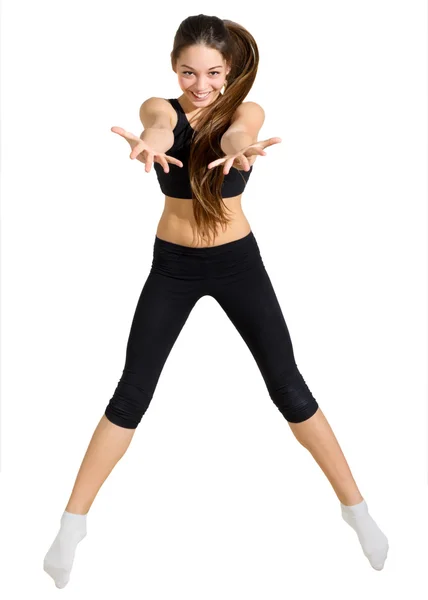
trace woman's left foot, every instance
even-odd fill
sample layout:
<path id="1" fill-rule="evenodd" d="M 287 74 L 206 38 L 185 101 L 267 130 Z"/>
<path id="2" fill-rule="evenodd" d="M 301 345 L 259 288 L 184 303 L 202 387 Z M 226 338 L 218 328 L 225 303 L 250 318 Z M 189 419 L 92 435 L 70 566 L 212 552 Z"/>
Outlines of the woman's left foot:
<path id="1" fill-rule="evenodd" d="M 369 514 L 366 502 L 364 501 L 352 506 L 347 506 L 340 503 L 342 515 L 343 519 L 352 527 L 357 534 L 364 553 L 373 568 L 377 570 L 382 570 L 386 559 L 389 548 L 388 541 L 386 537 Z"/>

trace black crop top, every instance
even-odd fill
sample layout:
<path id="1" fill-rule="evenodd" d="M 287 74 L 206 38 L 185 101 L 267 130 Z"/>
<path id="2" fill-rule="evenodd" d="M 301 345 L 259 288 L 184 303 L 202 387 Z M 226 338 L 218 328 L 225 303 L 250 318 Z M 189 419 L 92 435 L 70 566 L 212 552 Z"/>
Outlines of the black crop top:
<path id="1" fill-rule="evenodd" d="M 168 99 L 177 112 L 177 124 L 173 131 L 174 135 L 174 145 L 165 153 L 179 160 L 183 163 L 183 168 L 168 162 L 169 169 L 169 173 L 165 173 L 163 166 L 156 162 L 153 163 L 162 192 L 168 196 L 185 199 L 192 199 L 192 193 L 188 171 L 188 163 L 190 151 L 190 145 L 194 131 L 189 122 L 185 114 L 183 109 L 177 99 Z M 232 166 L 228 174 L 224 175 L 224 179 L 221 191 L 222 197 L 225 198 L 236 196 L 242 193 L 254 166 L 252 164 L 249 171 L 241 171 Z M 213 168 L 220 168 L 225 165 L 220 165 Z M 207 168 L 209 163 L 212 161 L 207 161 Z"/>

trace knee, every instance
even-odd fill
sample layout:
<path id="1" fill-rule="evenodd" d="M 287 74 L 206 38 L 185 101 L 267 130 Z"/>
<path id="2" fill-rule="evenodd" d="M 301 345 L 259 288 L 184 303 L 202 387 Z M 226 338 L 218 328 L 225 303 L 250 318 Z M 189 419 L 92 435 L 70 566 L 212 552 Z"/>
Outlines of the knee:
<path id="1" fill-rule="evenodd" d="M 153 395 L 153 389 L 146 384 L 138 375 L 125 369 L 113 395 L 108 404 L 105 411 L 105 416 L 113 423 L 119 426 L 130 429 L 136 429 L 149 405 Z"/>
<path id="2" fill-rule="evenodd" d="M 295 371 L 282 377 L 281 382 L 269 388 L 269 394 L 274 403 L 287 421 L 294 423 L 302 422 L 313 416 L 318 408 L 318 404 L 296 365 Z"/>

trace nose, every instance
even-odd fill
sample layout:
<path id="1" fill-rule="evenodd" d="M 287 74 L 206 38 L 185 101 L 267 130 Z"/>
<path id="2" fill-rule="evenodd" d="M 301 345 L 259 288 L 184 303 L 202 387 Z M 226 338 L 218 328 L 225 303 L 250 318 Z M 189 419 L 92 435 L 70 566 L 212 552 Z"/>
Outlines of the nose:
<path id="1" fill-rule="evenodd" d="M 210 89 L 210 86 L 205 77 L 199 77 L 197 80 L 196 89 L 198 92 L 202 92 L 206 91 Z"/>

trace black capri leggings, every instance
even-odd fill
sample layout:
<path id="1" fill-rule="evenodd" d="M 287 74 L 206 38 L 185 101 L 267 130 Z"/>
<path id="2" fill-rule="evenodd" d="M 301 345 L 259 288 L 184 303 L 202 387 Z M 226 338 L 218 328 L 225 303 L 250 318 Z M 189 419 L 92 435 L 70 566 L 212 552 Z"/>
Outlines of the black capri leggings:
<path id="1" fill-rule="evenodd" d="M 216 299 L 236 328 L 249 348 L 260 370 L 272 400 L 287 421 L 295 423 L 307 420 L 316 412 L 318 405 L 297 367 L 289 332 L 269 277 L 265 269 L 253 231 L 243 238 L 217 246 L 193 248 L 166 241 L 155 236 L 152 266 L 139 298 L 133 319 L 127 345 L 125 366 L 115 391 L 105 411 L 106 417 L 115 425 L 132 429 L 137 427 L 149 405 L 165 362 L 192 309 L 201 297 L 209 295 Z"/>

